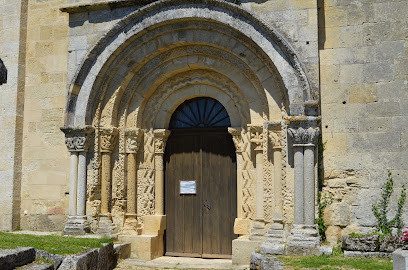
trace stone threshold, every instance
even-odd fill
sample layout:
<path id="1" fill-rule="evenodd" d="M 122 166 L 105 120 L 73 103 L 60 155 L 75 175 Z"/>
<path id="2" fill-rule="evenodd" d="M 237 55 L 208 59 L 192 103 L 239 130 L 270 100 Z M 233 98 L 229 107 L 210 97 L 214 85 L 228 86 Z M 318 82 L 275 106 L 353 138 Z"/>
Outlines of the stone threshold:
<path id="1" fill-rule="evenodd" d="M 222 270 L 231 269 L 249 269 L 249 265 L 233 265 L 231 259 L 207 259 L 199 258 L 181 257 L 177 257 L 163 256 L 149 261 L 134 259 L 126 259 L 119 263 L 116 269 L 120 270 L 121 269 L 175 269 L 218 269 Z"/>

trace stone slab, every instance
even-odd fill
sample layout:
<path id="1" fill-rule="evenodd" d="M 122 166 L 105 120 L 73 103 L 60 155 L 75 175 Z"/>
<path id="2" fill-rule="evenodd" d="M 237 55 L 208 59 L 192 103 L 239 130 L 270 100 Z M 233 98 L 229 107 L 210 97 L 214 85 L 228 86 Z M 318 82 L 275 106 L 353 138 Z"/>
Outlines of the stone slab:
<path id="1" fill-rule="evenodd" d="M 145 216 L 143 217 L 144 225 L 144 229 L 143 234 L 148 235 L 156 235 L 163 234 L 163 233 L 166 228 L 166 216 L 164 215 L 151 215 L 149 216 Z"/>
<path id="2" fill-rule="evenodd" d="M 49 252 L 44 250 L 40 250 L 36 249 L 35 251 L 36 255 L 36 260 L 45 259 L 49 261 L 52 261 L 55 269 L 58 269 L 65 257 L 65 256 L 60 255 L 56 254 L 53 254 Z"/>
<path id="3" fill-rule="evenodd" d="M 35 249 L 31 247 L 21 247 L 21 248 L 5 250 L 0 250 L 0 269 L 5 270 L 10 270 L 30 263 L 34 261 L 35 259 Z"/>
<path id="4" fill-rule="evenodd" d="M 262 241 L 254 241 L 244 238 L 239 238 L 232 241 L 232 263 L 236 265 L 248 265 L 250 262 L 250 260 L 252 252 L 260 248 Z"/>
<path id="5" fill-rule="evenodd" d="M 382 252 L 371 252 L 353 251 L 349 251 L 345 250 L 344 253 L 344 257 L 356 257 L 375 258 L 379 257 L 384 258 L 390 258 L 392 255 L 392 253 Z"/>
<path id="6" fill-rule="evenodd" d="M 144 260 L 151 260 L 161 256 L 163 256 L 163 235 L 119 235 L 118 238 L 119 242 L 127 242 L 131 244 L 131 252 L 130 256 L 137 259 Z"/>
<path id="7" fill-rule="evenodd" d="M 408 250 L 398 249 L 392 253 L 393 265 L 393 269 L 396 270 L 408 270 Z"/>

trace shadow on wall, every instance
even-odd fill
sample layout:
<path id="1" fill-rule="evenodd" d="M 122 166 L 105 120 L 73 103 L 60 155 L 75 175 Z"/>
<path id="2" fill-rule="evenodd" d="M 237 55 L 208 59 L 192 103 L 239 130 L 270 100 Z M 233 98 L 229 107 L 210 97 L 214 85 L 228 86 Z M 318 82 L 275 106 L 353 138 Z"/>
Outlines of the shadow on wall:
<path id="1" fill-rule="evenodd" d="M 2 60 L 0 58 L 0 85 L 7 83 L 7 70 Z"/>

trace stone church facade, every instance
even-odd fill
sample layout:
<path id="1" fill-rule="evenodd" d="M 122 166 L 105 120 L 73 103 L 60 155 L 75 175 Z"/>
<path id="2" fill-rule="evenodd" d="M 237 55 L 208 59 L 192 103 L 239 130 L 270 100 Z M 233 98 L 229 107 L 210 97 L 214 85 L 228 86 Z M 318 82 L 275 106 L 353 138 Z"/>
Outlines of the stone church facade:
<path id="1" fill-rule="evenodd" d="M 317 252 L 320 242 L 315 221 L 318 204 L 318 191 L 331 202 L 325 210 L 327 240 L 334 245 L 342 235 L 354 232 L 368 232 L 376 225 L 370 206 L 379 199 L 380 189 L 389 168 L 393 172 L 396 194 L 408 180 L 407 150 L 408 60 L 408 8 L 406 1 L 280 0 L 230 2 L 215 0 L 111 1 L 57 0 L 0 1 L 0 57 L 4 65 L 0 89 L 0 146 L 4 154 L 0 158 L 0 230 L 63 230 L 68 234 L 100 233 L 117 236 L 119 240 L 132 242 L 132 255 L 142 259 L 149 259 L 166 254 L 212 257 L 232 256 L 235 263 L 246 263 L 252 250 L 259 248 L 274 255 Z M 182 193 L 184 182 L 193 182 L 195 189 Z M 217 225 L 230 218 L 232 223 L 217 231 Z M 188 234 L 201 236 L 192 245 Z M 225 249 L 217 241 L 227 235 Z M 216 198 L 229 197 L 226 207 Z M 224 138 L 231 148 L 222 153 Z M 406 209 L 402 218 L 408 223 L 408 213 Z M 221 189 L 223 178 L 229 179 Z"/>

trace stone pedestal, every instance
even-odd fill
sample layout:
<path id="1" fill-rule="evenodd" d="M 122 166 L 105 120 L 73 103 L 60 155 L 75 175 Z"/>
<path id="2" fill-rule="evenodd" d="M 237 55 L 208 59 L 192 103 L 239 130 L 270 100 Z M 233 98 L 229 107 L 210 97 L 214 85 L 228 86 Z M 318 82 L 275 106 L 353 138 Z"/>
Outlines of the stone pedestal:
<path id="1" fill-rule="evenodd" d="M 125 222 L 122 230 L 122 234 L 141 234 L 142 229 L 141 228 L 140 224 L 137 219 L 137 215 L 135 214 L 126 214 L 125 217 Z"/>
<path id="2" fill-rule="evenodd" d="M 265 242 L 263 242 L 260 248 L 260 252 L 263 254 L 274 255 L 280 255 L 284 254 L 285 246 L 284 232 L 283 228 L 283 224 L 277 223 L 273 223 L 267 234 L 267 237 Z"/>
<path id="3" fill-rule="evenodd" d="M 392 253 L 393 265 L 393 269 L 396 270 L 408 270 L 408 250 L 398 249 Z"/>
<path id="4" fill-rule="evenodd" d="M 84 235 L 82 234 L 90 233 L 90 226 L 87 220 L 86 216 L 69 216 L 64 228 L 64 233 L 68 235 Z"/>
<path id="5" fill-rule="evenodd" d="M 136 259 L 145 260 L 152 260 L 158 257 L 162 257 L 164 252 L 163 245 L 163 235 L 119 235 L 117 239 L 121 242 L 127 242 L 131 243 L 131 257 Z"/>
<path id="6" fill-rule="evenodd" d="M 111 236 L 115 234 L 116 232 L 116 226 L 113 224 L 112 219 L 110 215 L 100 215 L 100 217 L 98 229 L 97 233 L 102 235 Z"/>
<path id="7" fill-rule="evenodd" d="M 253 251 L 258 250 L 262 242 L 262 240 L 259 241 L 251 240 L 241 237 L 232 241 L 232 262 L 233 264 L 242 265 L 248 265 L 250 262 L 250 258 Z"/>
<path id="8" fill-rule="evenodd" d="M 249 239 L 252 240 L 257 241 L 261 241 L 265 240 L 266 228 L 265 230 L 264 220 L 262 219 L 256 219 L 253 223 L 250 233 Z"/>
<path id="9" fill-rule="evenodd" d="M 287 238 L 286 247 L 286 255 L 320 255 L 320 239 L 317 228 L 317 225 L 293 225 L 290 236 Z"/>

